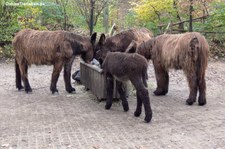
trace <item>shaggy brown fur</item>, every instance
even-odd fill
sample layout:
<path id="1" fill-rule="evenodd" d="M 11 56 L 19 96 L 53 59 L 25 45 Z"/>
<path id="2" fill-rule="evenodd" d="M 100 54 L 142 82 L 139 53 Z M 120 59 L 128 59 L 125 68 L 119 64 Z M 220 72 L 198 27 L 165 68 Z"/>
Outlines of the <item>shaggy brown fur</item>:
<path id="1" fill-rule="evenodd" d="M 104 59 L 103 66 L 103 71 L 106 76 L 107 80 L 107 99 L 105 108 L 109 110 L 112 104 L 113 90 L 113 77 L 115 77 L 117 81 L 117 88 L 121 98 L 124 111 L 128 111 L 129 109 L 128 103 L 126 97 L 125 91 L 123 87 L 123 82 L 128 80 L 132 81 L 131 82 L 134 86 L 136 90 L 137 100 L 137 105 L 136 110 L 134 114 L 136 116 L 140 116 L 142 107 L 142 103 L 144 104 L 145 114 L 145 121 L 149 123 L 152 117 L 152 111 L 151 109 L 149 95 L 147 87 L 146 76 L 147 72 L 148 64 L 147 60 L 142 56 L 136 53 L 132 54 L 117 52 L 108 52 L 106 58 Z"/>
<path id="2" fill-rule="evenodd" d="M 31 92 L 32 90 L 29 83 L 28 78 L 27 70 L 29 65 L 33 64 L 38 65 L 55 65 L 53 70 L 50 91 L 51 89 L 52 93 L 57 92 L 56 84 L 60 73 L 63 66 L 64 66 L 64 78 L 66 90 L 70 93 L 76 90 L 71 86 L 70 75 L 71 77 L 71 68 L 75 55 L 81 55 L 82 59 L 86 62 L 90 62 L 93 58 L 94 52 L 92 47 L 96 39 L 96 32 L 90 39 L 87 37 L 85 37 L 68 32 L 64 31 L 39 31 L 26 29 L 19 32 L 15 37 L 13 41 L 13 46 L 15 50 L 15 55 L 16 77 L 16 86 L 19 90 L 23 88 L 21 81 L 21 77 L 25 87 L 25 92 Z"/>
<path id="3" fill-rule="evenodd" d="M 121 52 L 125 52 L 125 51 L 129 45 L 133 40 L 137 42 L 138 43 L 140 43 L 147 40 L 152 38 L 153 36 L 153 34 L 148 30 L 144 28 L 140 29 L 132 29 L 125 31 L 119 33 L 113 36 L 106 39 L 105 35 L 103 33 L 101 36 L 98 43 L 95 46 L 95 51 L 98 51 L 95 57 L 102 65 L 102 62 L 105 57 L 107 52 L 109 51 L 114 52 L 118 51 Z"/>
<path id="4" fill-rule="evenodd" d="M 154 92 L 155 95 L 165 95 L 168 91 L 169 80 L 168 69 L 172 68 L 177 70 L 182 68 L 188 80 L 190 92 L 189 97 L 186 102 L 191 106 L 196 100 L 197 92 L 199 89 L 199 96 L 198 101 L 200 106 L 206 104 L 206 89 L 205 76 L 205 72 L 207 65 L 208 58 L 209 46 L 205 38 L 200 33 L 196 32 L 190 32 L 192 33 L 176 34 L 174 35 L 170 34 L 166 34 L 158 36 L 143 43 L 138 46 L 133 42 L 130 45 L 127 50 L 133 52 L 136 46 L 137 47 L 136 51 L 140 54 L 144 56 L 148 59 L 152 59 L 155 70 L 156 77 L 157 83 L 157 88 Z"/>

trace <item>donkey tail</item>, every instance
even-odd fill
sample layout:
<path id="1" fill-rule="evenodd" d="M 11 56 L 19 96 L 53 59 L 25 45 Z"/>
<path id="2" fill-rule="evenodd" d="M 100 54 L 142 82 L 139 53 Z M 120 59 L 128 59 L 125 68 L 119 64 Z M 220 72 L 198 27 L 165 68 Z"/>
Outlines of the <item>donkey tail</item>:
<path id="1" fill-rule="evenodd" d="M 147 71 L 147 67 L 144 67 L 143 71 L 142 72 L 142 79 L 143 83 L 146 88 L 148 87 L 147 83 L 148 77 Z"/>
<path id="2" fill-rule="evenodd" d="M 196 68 L 197 84 L 199 92 L 199 105 L 203 105 L 206 104 L 205 93 L 206 88 L 205 77 L 205 71 L 207 67 L 208 61 L 208 55 L 209 47 L 207 42 L 205 38 L 201 35 L 200 36 L 194 37 L 191 41 L 191 45 L 195 45 L 193 47 L 196 53 L 194 57 L 195 57 L 196 63 Z"/>

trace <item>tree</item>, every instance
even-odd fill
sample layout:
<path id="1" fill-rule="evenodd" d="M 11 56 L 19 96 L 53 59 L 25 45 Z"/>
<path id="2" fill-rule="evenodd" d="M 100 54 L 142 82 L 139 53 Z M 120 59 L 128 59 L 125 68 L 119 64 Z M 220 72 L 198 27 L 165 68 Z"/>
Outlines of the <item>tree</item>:
<path id="1" fill-rule="evenodd" d="M 90 30 L 90 34 L 91 36 L 93 31 L 94 25 L 94 12 L 95 0 L 90 0 L 91 6 L 90 17 L 89 26 Z"/>
<path id="2" fill-rule="evenodd" d="M 103 10 L 103 25 L 105 28 L 105 33 L 107 33 L 109 28 L 109 5 L 108 2 Z"/>
<path id="3" fill-rule="evenodd" d="M 190 16 L 189 19 L 190 17 L 189 22 L 189 32 L 192 32 L 193 30 L 192 22 L 193 23 L 192 17 L 193 7 L 193 0 L 189 0 L 190 4 L 189 13 Z"/>
<path id="4" fill-rule="evenodd" d="M 90 33 L 92 33 L 93 27 L 97 24 L 98 18 L 103 10 L 105 8 L 108 1 L 109 0 L 75 0 L 75 2 L 80 13 L 85 19 L 87 25 L 90 31 Z"/>
<path id="5" fill-rule="evenodd" d="M 61 8 L 62 15 L 63 17 L 63 22 L 62 29 L 64 30 L 68 30 L 68 22 L 69 18 L 68 17 L 67 10 L 68 4 L 69 6 L 68 0 L 56 0 L 56 4 L 58 4 Z"/>
<path id="6" fill-rule="evenodd" d="M 4 1 L 0 1 L 1 6 L 0 17 L 0 46 L 3 46 L 7 44 L 11 43 L 11 41 L 15 32 L 19 30 L 19 28 L 17 20 L 17 15 L 14 13 L 16 8 L 4 5 L 6 4 L 2 2 Z"/>
<path id="7" fill-rule="evenodd" d="M 148 21 L 150 20 L 154 22 L 161 22 L 164 16 L 168 17 L 170 20 L 172 12 L 174 11 L 173 6 L 173 0 L 156 0 L 158 1 L 152 0 L 147 0 L 149 1 L 143 0 L 138 1 L 140 2 L 134 3 L 133 2 L 134 8 L 134 10 L 137 14 L 138 18 L 142 21 Z"/>

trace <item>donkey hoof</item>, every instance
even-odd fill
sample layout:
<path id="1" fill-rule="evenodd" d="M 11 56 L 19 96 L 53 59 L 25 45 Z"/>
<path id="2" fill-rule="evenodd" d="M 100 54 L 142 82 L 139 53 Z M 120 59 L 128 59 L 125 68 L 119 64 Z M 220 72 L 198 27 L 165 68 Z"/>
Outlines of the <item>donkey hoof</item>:
<path id="1" fill-rule="evenodd" d="M 129 108 L 128 104 L 123 104 L 123 108 L 126 113 L 129 109 Z"/>
<path id="2" fill-rule="evenodd" d="M 149 123 L 150 122 L 152 118 L 152 114 L 148 115 L 146 115 L 144 121 L 145 119 L 145 122 Z"/>
<path id="3" fill-rule="evenodd" d="M 22 90 L 23 89 L 25 88 L 21 85 L 22 86 L 17 86 L 18 91 Z"/>
<path id="4" fill-rule="evenodd" d="M 201 106 L 202 106 L 206 104 L 206 100 L 199 100 L 198 102 L 200 107 Z"/>
<path id="5" fill-rule="evenodd" d="M 58 94 L 58 89 L 54 89 L 54 91 L 52 88 L 51 92 L 52 90 L 52 94 L 54 94 L 56 91 Z"/>
<path id="6" fill-rule="evenodd" d="M 191 99 L 187 99 L 186 102 L 187 105 L 191 105 L 195 102 Z"/>
<path id="7" fill-rule="evenodd" d="M 199 102 L 199 106 L 202 106 L 206 104 L 206 102 Z"/>
<path id="8" fill-rule="evenodd" d="M 72 86 L 70 89 L 66 89 L 68 93 L 72 93 L 72 92 L 76 91 L 74 87 L 73 89 Z"/>
<path id="9" fill-rule="evenodd" d="M 129 109 L 128 105 L 127 107 L 123 107 L 123 108 L 126 113 Z"/>
<path id="10" fill-rule="evenodd" d="M 105 109 L 109 110 L 111 108 L 111 104 L 106 104 L 105 107 Z"/>
<path id="11" fill-rule="evenodd" d="M 139 117 L 141 115 L 141 111 L 135 111 L 134 114 L 135 117 Z"/>
<path id="12" fill-rule="evenodd" d="M 25 88 L 25 92 L 27 93 L 32 92 L 32 89 L 30 88 Z"/>
<path id="13" fill-rule="evenodd" d="M 159 89 L 161 90 L 158 89 L 153 92 L 156 96 L 166 95 L 168 91 L 166 91 Z"/>

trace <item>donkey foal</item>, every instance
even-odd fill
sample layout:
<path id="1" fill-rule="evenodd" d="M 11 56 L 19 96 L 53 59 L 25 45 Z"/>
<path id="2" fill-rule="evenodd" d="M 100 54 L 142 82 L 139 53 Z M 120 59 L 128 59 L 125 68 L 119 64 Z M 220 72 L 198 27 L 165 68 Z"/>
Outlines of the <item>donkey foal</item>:
<path id="1" fill-rule="evenodd" d="M 146 122 L 150 122 L 152 118 L 152 112 L 150 104 L 149 94 L 148 92 L 146 78 L 148 63 L 146 59 L 142 56 L 136 53 L 132 54 L 117 52 L 108 52 L 105 59 L 104 59 L 102 67 L 107 80 L 107 99 L 105 107 L 106 109 L 110 109 L 111 105 L 112 105 L 113 91 L 113 77 L 115 77 L 117 81 L 117 88 L 121 98 L 124 111 L 128 111 L 129 110 L 129 106 L 126 98 L 125 91 L 123 87 L 123 82 L 126 81 L 130 80 L 136 89 L 137 103 L 136 112 L 135 110 L 134 114 L 136 117 L 140 116 L 142 109 L 142 103 L 144 104 L 145 114 L 145 120 Z"/>

